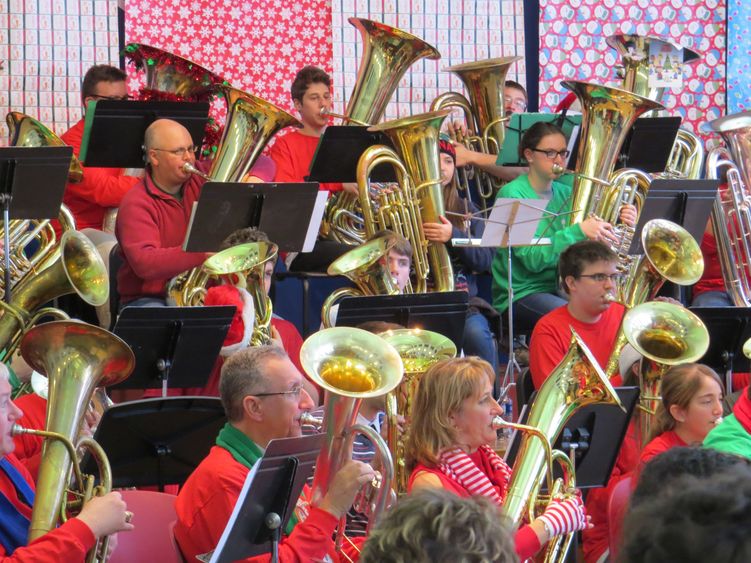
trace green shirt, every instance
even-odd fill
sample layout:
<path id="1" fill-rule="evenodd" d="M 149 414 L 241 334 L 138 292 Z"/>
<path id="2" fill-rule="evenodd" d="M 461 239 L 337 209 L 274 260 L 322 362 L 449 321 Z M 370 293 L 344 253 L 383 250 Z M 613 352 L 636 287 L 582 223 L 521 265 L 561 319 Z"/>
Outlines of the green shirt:
<path id="1" fill-rule="evenodd" d="M 730 415 L 723 420 L 718 426 L 711 430 L 704 440 L 703 445 L 725 453 L 734 454 L 742 456 L 751 459 L 751 435 L 743 427 L 737 419 L 735 415 Z"/>
<path id="2" fill-rule="evenodd" d="M 568 216 L 554 218 L 542 218 L 535 235 L 550 238 L 552 244 L 517 247 L 512 250 L 512 280 L 515 300 L 536 293 L 556 293 L 558 285 L 557 265 L 560 253 L 571 244 L 586 239 L 579 224 L 568 226 Z M 494 307 L 502 314 L 508 307 L 508 249 L 499 248 L 491 267 L 493 282 L 492 290 Z M 502 198 L 542 199 L 531 186 L 526 174 L 518 177 L 500 190 L 497 197 Z M 552 186 L 552 195 L 545 210 L 555 213 L 564 213 L 571 210 L 571 188 L 561 183 L 553 181 Z"/>

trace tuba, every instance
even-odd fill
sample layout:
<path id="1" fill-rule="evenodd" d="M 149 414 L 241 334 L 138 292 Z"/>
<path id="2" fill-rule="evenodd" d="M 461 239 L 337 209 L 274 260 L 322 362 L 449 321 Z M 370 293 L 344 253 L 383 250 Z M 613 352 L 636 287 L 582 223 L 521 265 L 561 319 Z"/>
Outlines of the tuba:
<path id="1" fill-rule="evenodd" d="M 717 147 L 709 152 L 706 165 L 708 178 L 721 179 L 723 170 L 726 172 L 728 188 L 723 192 L 718 190 L 712 213 L 712 225 L 726 288 L 736 306 L 751 307 L 751 112 L 741 112 L 709 122 L 705 127 L 721 135 L 728 148 Z"/>
<path id="2" fill-rule="evenodd" d="M 46 263 L 44 269 L 25 279 L 14 288 L 10 302 L 0 301 L 0 354 L 4 358 L 8 358 L 13 354 L 25 332 L 41 318 L 47 315 L 68 318 L 62 311 L 46 307 L 39 309 L 42 305 L 60 296 L 76 292 L 86 303 L 97 306 L 105 303 L 109 295 L 109 279 L 102 259 L 92 242 L 84 235 L 76 231 L 67 231 L 63 235 L 51 263 Z"/>
<path id="3" fill-rule="evenodd" d="M 326 436 L 324 445 L 316 461 L 312 487 L 312 498 L 320 498 L 326 495 L 337 472 L 352 457 L 352 442 L 355 434 L 362 433 L 373 443 L 381 463 L 382 480 L 372 484 L 378 493 L 370 508 L 368 528 L 374 526 L 390 500 L 393 481 L 393 462 L 387 445 L 378 433 L 370 427 L 355 424 L 361 399 L 384 395 L 397 387 L 402 379 L 403 365 L 398 353 L 378 336 L 363 330 L 353 328 L 335 327 L 316 332 L 305 340 L 300 351 L 300 361 L 307 375 L 318 385 L 326 390 L 322 431 Z M 337 548 L 339 549 L 343 538 L 344 526 L 341 522 L 337 532 Z"/>
<path id="4" fill-rule="evenodd" d="M 448 338 L 438 333 L 419 329 L 388 330 L 379 335 L 398 352 L 404 367 L 404 376 L 398 387 L 387 395 L 386 408 L 388 423 L 388 446 L 394 461 L 395 475 L 395 491 L 398 497 L 406 494 L 410 475 L 406 465 L 405 446 L 407 439 L 412 408 L 412 400 L 422 377 L 429 368 L 439 361 L 455 357 L 457 352 L 455 344 Z M 405 418 L 405 429 L 399 433 L 398 414 Z"/>
<path id="5" fill-rule="evenodd" d="M 464 143 L 468 148 L 489 154 L 498 154 L 502 148 L 505 135 L 505 110 L 504 91 L 507 73 L 512 65 L 523 57 L 516 56 L 489 59 L 451 66 L 445 69 L 456 74 L 465 86 L 469 99 L 463 95 L 455 92 L 449 92 L 439 95 L 431 104 L 430 111 L 456 107 L 463 111 L 467 125 L 468 137 L 456 140 Z M 488 200 L 500 186 L 492 176 L 479 170 L 480 175 L 478 186 L 481 197 Z"/>
<path id="6" fill-rule="evenodd" d="M 210 256 L 200 267 L 196 267 L 173 278 L 167 283 L 167 294 L 169 302 L 179 306 L 202 306 L 206 291 L 206 286 L 209 280 L 229 276 L 233 277 L 236 286 L 249 292 L 253 301 L 255 322 L 251 339 L 251 346 L 271 343 L 270 327 L 272 314 L 272 306 L 264 286 L 264 275 L 266 264 L 277 257 L 278 246 L 268 242 L 256 242 L 236 245 Z"/>
<path id="7" fill-rule="evenodd" d="M 698 361 L 706 352 L 709 345 L 709 335 L 706 327 L 699 317 L 684 307 L 664 302 L 648 302 L 635 307 L 626 313 L 623 320 L 622 329 L 629 343 L 649 361 L 642 361 L 639 380 L 640 384 L 640 429 L 643 447 L 650 440 L 655 423 L 654 416 L 661 397 L 661 382 L 662 376 L 669 366 Z"/>
<path id="8" fill-rule="evenodd" d="M 56 527 L 60 517 L 68 512 L 79 512 L 92 497 L 108 493 L 111 489 L 111 472 L 106 455 L 96 441 L 86 437 L 74 445 L 87 407 L 96 388 L 109 386 L 121 382 L 129 376 L 135 365 L 134 355 L 126 343 L 106 330 L 79 321 L 58 321 L 36 326 L 26 334 L 21 345 L 21 353 L 32 368 L 47 375 L 49 382 L 46 431 L 24 429 L 16 425 L 12 431 L 16 434 L 28 433 L 45 437 L 29 531 L 29 542 L 37 539 Z M 101 477 L 100 485 L 94 487 L 94 475 L 82 475 L 75 451 L 80 447 L 88 449 L 97 462 Z M 87 561 L 105 561 L 107 550 L 107 537 L 88 554 Z M 72 467 L 77 489 L 68 491 L 68 480 Z"/>
<path id="9" fill-rule="evenodd" d="M 428 242 L 423 233 L 422 222 L 439 222 L 439 216 L 445 214 L 440 178 L 439 149 L 439 135 L 441 124 L 450 111 L 443 110 L 390 121 L 371 127 L 369 131 L 384 133 L 391 141 L 395 149 L 380 145 L 370 146 L 360 157 L 357 168 L 357 181 L 365 231 L 370 238 L 379 230 L 387 229 L 400 234 L 410 241 L 413 247 L 413 260 L 417 281 L 416 293 L 426 292 L 428 275 L 432 271 L 435 291 L 452 291 L 454 287 L 453 270 L 447 248 L 444 244 Z M 371 197 L 370 175 L 373 169 L 384 163 L 394 166 L 400 185 L 395 191 L 382 190 L 375 198 Z"/>
<path id="10" fill-rule="evenodd" d="M 615 185 L 607 186 L 597 179 L 609 181 L 625 138 L 632 125 L 639 116 L 648 111 L 663 108 L 661 104 L 624 90 L 592 83 L 573 81 L 562 81 L 563 86 L 575 93 L 582 107 L 581 142 L 578 149 L 577 170 L 572 191 L 572 213 L 569 217 L 569 225 L 580 223 L 598 208 L 599 202 L 614 201 L 607 191 L 620 191 L 620 187 Z M 641 198 L 646 200 L 646 192 Z"/>
<path id="11" fill-rule="evenodd" d="M 704 269 L 704 260 L 698 244 L 683 227 L 664 219 L 652 219 L 643 226 L 641 238 L 644 254 L 640 256 L 633 256 L 624 283 L 618 285 L 615 301 L 620 303 L 628 310 L 654 298 L 666 280 L 681 286 L 692 285 L 700 279 Z M 620 353 L 628 340 L 622 323 L 611 354 L 605 368 L 608 378 L 618 374 Z"/>
<path id="12" fill-rule="evenodd" d="M 321 317 L 324 328 L 329 328 L 334 325 L 332 317 L 332 307 L 340 300 L 345 297 L 350 297 L 380 295 L 393 295 L 401 293 L 390 271 L 386 259 L 389 250 L 394 246 L 395 242 L 391 235 L 384 235 L 351 250 L 339 257 L 328 268 L 326 273 L 330 276 L 343 275 L 353 281 L 358 288 L 345 287 L 337 289 L 326 298 L 322 307 Z"/>
<path id="13" fill-rule="evenodd" d="M 574 464 L 563 452 L 552 451 L 552 445 L 571 416 L 580 408 L 592 404 L 612 404 L 623 408 L 619 398 L 586 345 L 572 328 L 571 344 L 566 355 L 551 373 L 540 389 L 530 408 L 527 426 L 514 425 L 498 417 L 494 422 L 497 427 L 509 426 L 519 428 L 523 433 L 503 507 L 505 513 L 515 528 L 524 520 L 533 521 L 542 511 L 538 511 L 542 503 L 542 510 L 554 496 L 570 494 L 575 485 Z M 564 561 L 573 534 L 569 534 L 565 539 L 549 542 L 546 560 Z M 561 465 L 564 473 L 564 481 L 553 482 L 552 465 L 556 462 Z M 544 497 L 539 493 L 544 479 L 547 479 L 549 497 Z"/>

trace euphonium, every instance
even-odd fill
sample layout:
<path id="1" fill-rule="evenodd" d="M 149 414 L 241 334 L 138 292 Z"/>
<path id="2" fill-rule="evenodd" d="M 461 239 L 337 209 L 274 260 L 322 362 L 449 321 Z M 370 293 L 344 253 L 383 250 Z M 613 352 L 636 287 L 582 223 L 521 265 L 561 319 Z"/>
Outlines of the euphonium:
<path id="1" fill-rule="evenodd" d="M 60 296 L 75 292 L 85 301 L 93 306 L 102 305 L 109 297 L 109 281 L 105 266 L 95 246 L 86 236 L 76 231 L 68 231 L 63 234 L 55 260 L 40 271 L 17 285 L 14 289 L 10 304 L 0 300 L 0 354 L 4 358 L 10 357 L 15 350 L 23 333 L 44 315 L 68 316 L 55 309 L 45 308 L 39 309 L 40 306 Z"/>
<path id="2" fill-rule="evenodd" d="M 352 457 L 352 441 L 356 433 L 364 433 L 371 441 L 378 454 L 382 479 L 379 483 L 374 483 L 378 493 L 368 516 L 368 527 L 374 526 L 390 500 L 393 483 L 393 462 L 387 445 L 378 433 L 370 427 L 355 424 L 360 402 L 364 398 L 381 396 L 395 389 L 402 379 L 403 365 L 397 351 L 378 336 L 363 330 L 353 328 L 335 327 L 316 332 L 305 340 L 300 351 L 300 361 L 305 371 L 314 382 L 325 390 L 323 432 L 326 437 L 323 447 L 316 461 L 312 489 L 312 498 L 321 498 L 327 493 L 337 472 Z M 337 532 L 337 548 L 341 545 L 344 528 L 342 521 Z"/>
<path id="3" fill-rule="evenodd" d="M 615 300 L 630 309 L 654 298 L 666 280 L 681 286 L 692 285 L 700 279 L 704 269 L 704 260 L 698 244 L 683 227 L 664 219 L 653 219 L 646 223 L 642 229 L 641 240 L 644 254 L 640 256 L 633 256 L 624 283 L 619 284 Z M 622 324 L 617 336 L 605 370 L 608 377 L 618 375 L 620 354 L 628 339 Z"/>
<path id="4" fill-rule="evenodd" d="M 751 112 L 742 112 L 714 120 L 704 127 L 720 134 L 728 148 L 716 148 L 710 151 L 706 164 L 708 178 L 720 180 L 725 170 L 728 185 L 726 190 L 718 192 L 712 211 L 712 225 L 726 288 L 736 306 L 751 306 Z"/>
<path id="5" fill-rule="evenodd" d="M 468 137 L 456 140 L 464 143 L 469 148 L 485 153 L 498 154 L 502 148 L 505 134 L 505 111 L 504 90 L 507 74 L 511 66 L 523 57 L 515 56 L 482 60 L 451 66 L 445 69 L 456 74 L 464 84 L 469 98 L 455 92 L 448 92 L 440 95 L 431 103 L 430 111 L 436 111 L 447 108 L 458 107 L 464 112 L 468 133 Z M 489 200 L 500 185 L 494 178 L 482 171 L 478 185 L 481 197 Z"/>
<path id="6" fill-rule="evenodd" d="M 635 307 L 626 313 L 623 320 L 623 331 L 629 343 L 649 361 L 642 361 L 640 372 L 640 428 L 643 447 L 651 437 L 656 409 L 661 399 L 661 382 L 662 376 L 669 366 L 697 361 L 706 354 L 709 344 L 709 335 L 706 327 L 699 317 L 684 307 L 664 302 L 648 302 Z"/>
<path id="7" fill-rule="evenodd" d="M 49 382 L 49 397 L 47 403 L 47 422 L 45 431 L 26 430 L 16 426 L 14 432 L 35 434 L 45 437 L 29 529 L 29 541 L 33 541 L 56 527 L 59 518 L 69 510 L 77 512 L 95 495 L 105 494 L 111 490 L 111 471 L 105 453 L 94 440 L 86 438 L 73 445 L 81 426 L 84 414 L 96 387 L 104 387 L 118 383 L 129 376 L 135 365 L 134 355 L 126 343 L 104 329 L 76 321 L 55 321 L 34 327 L 25 336 L 21 345 L 21 353 L 32 368 L 47 375 Z M 83 476 L 74 452 L 79 446 L 88 449 L 97 461 L 101 475 L 100 485 L 94 488 L 94 476 Z M 107 538 L 89 553 L 88 561 L 103 560 L 106 556 Z M 72 491 L 74 499 L 68 500 L 68 478 L 72 466 L 78 490 Z"/>
<path id="8" fill-rule="evenodd" d="M 322 323 L 325 328 L 332 327 L 332 307 L 340 300 L 345 297 L 381 295 L 394 295 L 400 293 L 399 288 L 390 272 L 387 262 L 387 253 L 396 244 L 392 235 L 383 235 L 347 252 L 331 263 L 327 270 L 327 274 L 331 276 L 344 275 L 355 283 L 357 288 L 346 287 L 340 288 L 331 293 L 324 302 L 321 313 Z"/>
<path id="9" fill-rule="evenodd" d="M 628 132 L 636 119 L 646 111 L 664 108 L 661 104 L 620 89 L 597 84 L 574 81 L 563 81 L 562 85 L 575 93 L 582 107 L 582 122 L 576 169 L 583 175 L 575 177 L 572 193 L 572 213 L 569 217 L 569 224 L 580 223 L 592 213 L 598 201 L 609 199 L 600 195 L 603 186 L 590 178 L 609 180 L 615 166 L 618 155 Z"/>
<path id="10" fill-rule="evenodd" d="M 383 132 L 391 141 L 396 150 L 380 145 L 371 146 L 361 155 L 357 168 L 357 180 L 364 225 L 368 237 L 372 237 L 379 230 L 388 229 L 400 234 L 409 240 L 413 247 L 413 259 L 417 280 L 416 292 L 426 292 L 428 273 L 432 271 L 435 291 L 452 291 L 454 287 L 453 270 L 447 248 L 443 243 L 428 242 L 424 237 L 422 223 L 427 222 L 440 222 L 439 217 L 445 215 L 441 183 L 439 156 L 439 135 L 441 124 L 450 111 L 443 110 L 390 121 L 371 127 L 368 131 Z M 371 200 L 369 175 L 374 168 L 383 163 L 390 164 L 395 168 L 399 182 L 399 189 L 392 191 L 382 191 L 373 204 Z"/>
<path id="11" fill-rule="evenodd" d="M 374 125 L 380 121 L 393 94 L 401 79 L 413 63 L 423 58 L 434 60 L 440 59 L 440 54 L 435 48 L 413 35 L 397 28 L 378 22 L 361 18 L 350 17 L 348 22 L 359 30 L 363 43 L 363 49 L 355 85 L 346 108 L 345 115 L 348 120 Z"/>
<path id="12" fill-rule="evenodd" d="M 591 404 L 611 404 L 623 407 L 617 395 L 589 350 L 577 334 L 572 330 L 571 344 L 566 355 L 546 379 L 530 407 L 527 426 L 534 430 L 522 427 L 523 433 L 503 506 L 504 512 L 516 528 L 527 518 L 531 523 L 544 509 L 551 498 L 543 498 L 539 491 L 546 476 L 548 480 L 548 490 L 556 494 L 562 487 L 554 484 L 552 478 L 552 465 L 555 460 L 561 463 L 569 481 L 564 486 L 572 489 L 574 480 L 574 464 L 561 452 L 551 452 L 551 448 L 568 420 L 579 408 Z M 548 558 L 563 561 L 571 538 L 570 534 L 560 549 L 554 541 L 548 546 Z M 496 422 L 498 426 L 510 425 L 499 418 Z M 564 494 L 572 491 L 562 490 Z"/>
<path id="13" fill-rule="evenodd" d="M 455 345 L 450 339 L 436 332 L 418 329 L 399 329 L 378 334 L 398 352 L 404 366 L 404 376 L 398 387 L 386 396 L 386 409 L 388 424 L 388 445 L 394 462 L 395 474 L 395 491 L 398 496 L 406 494 L 410 474 L 406 465 L 405 446 L 408 434 L 412 408 L 412 401 L 421 378 L 432 365 L 439 361 L 455 357 L 457 350 Z M 398 416 L 404 417 L 403 431 L 399 431 Z"/>
<path id="14" fill-rule="evenodd" d="M 685 129 L 679 129 L 663 176 L 667 178 L 676 178 L 701 179 L 703 170 L 705 152 L 702 140 L 696 135 Z"/>
<path id="15" fill-rule="evenodd" d="M 206 285 L 209 280 L 229 276 L 233 278 L 233 284 L 248 291 L 253 300 L 255 321 L 251 341 L 252 346 L 271 343 L 270 325 L 272 314 L 272 306 L 264 285 L 264 271 L 267 263 L 276 258 L 278 249 L 276 245 L 266 242 L 256 242 L 236 245 L 210 256 L 200 267 L 196 267 L 173 278 L 168 282 L 167 289 L 168 300 L 178 306 L 198 306 L 202 304 L 206 293 Z"/>

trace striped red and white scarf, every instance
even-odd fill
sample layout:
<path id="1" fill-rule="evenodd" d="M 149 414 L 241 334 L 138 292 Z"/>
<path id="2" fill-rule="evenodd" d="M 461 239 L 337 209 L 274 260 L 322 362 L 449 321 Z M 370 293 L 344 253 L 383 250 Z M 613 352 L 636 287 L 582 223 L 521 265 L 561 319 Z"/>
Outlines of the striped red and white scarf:
<path id="1" fill-rule="evenodd" d="M 468 455 L 458 447 L 446 450 L 441 454 L 438 465 L 442 473 L 462 486 L 473 496 L 484 496 L 492 500 L 498 505 L 502 505 L 510 478 L 511 471 L 507 464 L 487 445 L 483 445 L 478 448 L 479 453 L 493 470 L 493 474 L 489 475 L 482 471 Z"/>

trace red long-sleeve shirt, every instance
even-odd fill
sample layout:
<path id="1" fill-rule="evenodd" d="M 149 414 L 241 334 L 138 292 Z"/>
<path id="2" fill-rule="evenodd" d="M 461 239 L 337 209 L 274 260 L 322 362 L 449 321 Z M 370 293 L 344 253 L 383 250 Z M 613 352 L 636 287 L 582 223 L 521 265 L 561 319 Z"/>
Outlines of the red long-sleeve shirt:
<path id="1" fill-rule="evenodd" d="M 51 563 L 84 561 L 87 553 L 94 545 L 96 540 L 90 528 L 82 521 L 76 518 L 72 518 L 62 525 L 30 543 L 26 546 L 18 548 L 11 554 L 6 554 L 5 550 L 0 543 L 0 563 Z M 20 513 L 30 519 L 33 508 L 26 504 L 18 495 L 17 491 L 12 482 L 4 471 L 0 471 L 0 491 Z M 30 475 L 14 455 L 10 454 L 6 458 L 22 475 L 33 490 L 34 484 Z M 0 520 L 0 527 L 4 524 Z"/>
<path id="2" fill-rule="evenodd" d="M 182 201 L 159 189 L 147 173 L 143 180 L 123 198 L 117 218 L 116 235 L 124 261 L 117 277 L 119 293 L 123 304 L 141 297 L 149 296 L 164 298 L 166 283 L 174 276 L 199 265 L 207 258 L 207 253 L 191 253 L 181 250 L 188 227 L 193 204 L 198 198 L 205 180 L 194 174 L 184 185 Z M 202 163 L 196 163 L 198 169 L 207 170 Z"/>
<path id="3" fill-rule="evenodd" d="M 612 351 L 625 310 L 623 306 L 614 302 L 595 323 L 586 323 L 578 320 L 570 314 L 566 305 L 560 307 L 543 316 L 537 323 L 532 333 L 530 345 L 530 369 L 535 388 L 539 390 L 543 383 L 568 351 L 571 340 L 570 326 L 575 330 L 590 350 L 600 365 L 604 369 Z M 616 386 L 623 384 L 619 374 L 611 378 L 611 383 Z"/>
<path id="4" fill-rule="evenodd" d="M 46 429 L 46 415 L 47 401 L 35 393 L 29 393 L 18 398 L 14 402 L 23 412 L 23 416 L 17 421 L 20 426 L 31 429 L 42 430 Z M 26 468 L 35 482 L 37 478 L 42 448 L 43 438 L 33 435 L 21 434 L 14 436 L 15 449 L 13 453 Z"/>
<path id="5" fill-rule="evenodd" d="M 215 446 L 188 479 L 178 495 L 175 505 L 178 519 L 174 531 L 176 539 L 186 561 L 195 561 L 197 555 L 209 552 L 215 548 L 229 519 L 249 471 L 247 467 L 237 462 L 226 449 Z M 281 540 L 279 547 L 279 561 L 283 563 L 309 562 L 324 559 L 327 554 L 337 561 L 332 536 L 339 520 L 326 511 L 312 507 L 307 518 L 296 525 L 292 533 Z M 270 561 L 270 554 L 244 560 L 256 562 Z"/>
<path id="6" fill-rule="evenodd" d="M 276 139 L 274 144 L 269 151 L 269 155 L 276 164 L 275 182 L 303 182 L 308 175 L 320 138 L 302 134 L 298 131 L 293 131 Z M 319 189 L 333 192 L 343 190 L 341 183 L 321 183 Z"/>
<path id="7" fill-rule="evenodd" d="M 124 169 L 117 168 L 84 167 L 84 173 L 83 180 L 78 183 L 67 183 L 63 197 L 63 202 L 71 211 L 76 221 L 77 229 L 91 228 L 101 230 L 106 209 L 118 207 L 126 193 L 141 180 L 136 177 L 123 175 Z M 82 119 L 60 137 L 68 145 L 72 146 L 75 155 L 79 156 L 84 130 L 85 119 Z"/>

